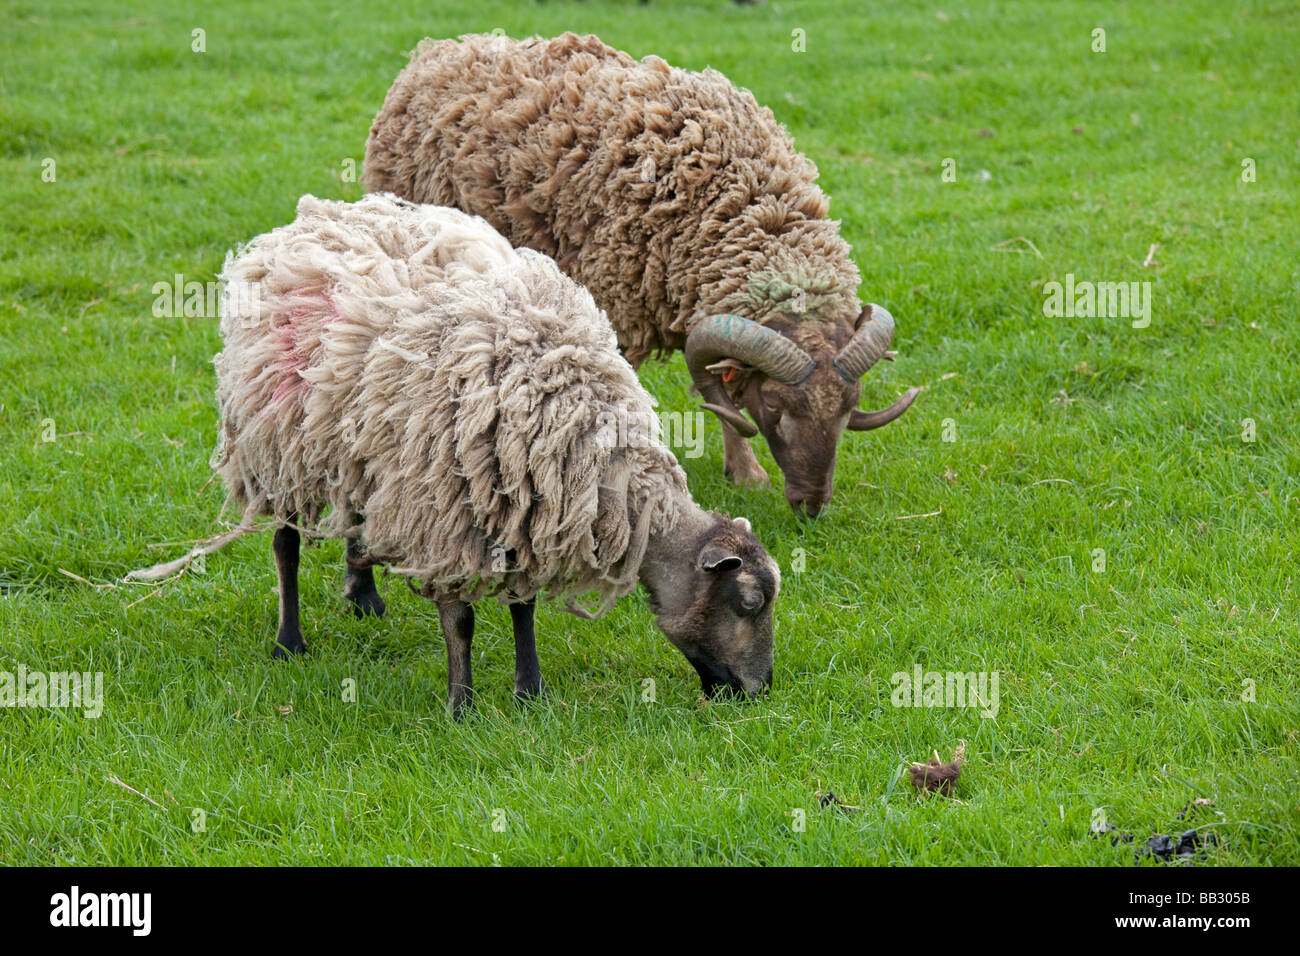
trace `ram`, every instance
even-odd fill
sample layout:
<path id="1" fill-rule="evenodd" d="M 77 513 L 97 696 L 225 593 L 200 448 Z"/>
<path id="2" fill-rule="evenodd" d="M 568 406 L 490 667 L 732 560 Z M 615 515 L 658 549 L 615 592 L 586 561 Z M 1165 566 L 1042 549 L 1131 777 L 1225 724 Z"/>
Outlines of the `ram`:
<path id="1" fill-rule="evenodd" d="M 478 35 L 421 44 L 391 88 L 369 132 L 362 179 L 366 188 L 462 209 L 485 218 L 514 244 L 548 253 L 607 310 L 627 358 L 636 366 L 651 353 L 683 349 L 690 373 L 708 408 L 724 422 L 725 471 L 738 484 L 752 486 L 769 482 L 747 439 L 761 431 L 785 477 L 785 496 L 796 512 L 816 516 L 832 495 L 836 448 L 844 431 L 878 428 L 904 413 L 919 391 L 911 388 L 886 410 L 870 413 L 857 409 L 863 375 L 888 352 L 895 325 L 887 310 L 858 302 L 859 273 L 810 164 L 768 110 L 716 71 L 686 72 L 650 55 L 640 62 L 590 36 L 567 34 L 551 40 Z"/>
<path id="2" fill-rule="evenodd" d="M 373 578 L 376 563 L 419 583 L 420 593 L 436 601 L 448 651 L 448 708 L 458 716 L 472 700 L 470 653 L 476 600 L 494 596 L 510 606 L 516 650 L 515 691 L 522 699 L 544 692 L 534 639 L 534 606 L 538 597 L 553 597 L 583 616 L 597 616 L 642 582 L 660 627 L 698 671 L 707 695 L 722 687 L 752 695 L 770 684 L 773 659 L 773 612 L 780 572 L 743 520 L 705 512 L 692 501 L 676 458 L 654 435 L 654 409 L 593 298 L 540 253 L 514 249 L 483 220 L 450 210 L 373 194 L 354 204 L 301 198 L 294 222 L 255 239 L 225 263 L 221 353 L 215 357 L 221 426 L 212 464 L 243 516 L 240 534 L 270 515 L 280 598 L 277 656 L 303 652 L 297 582 L 301 533 L 347 539 L 345 594 L 358 616 L 385 611 Z M 591 593 L 601 601 L 593 613 L 576 602 Z"/>

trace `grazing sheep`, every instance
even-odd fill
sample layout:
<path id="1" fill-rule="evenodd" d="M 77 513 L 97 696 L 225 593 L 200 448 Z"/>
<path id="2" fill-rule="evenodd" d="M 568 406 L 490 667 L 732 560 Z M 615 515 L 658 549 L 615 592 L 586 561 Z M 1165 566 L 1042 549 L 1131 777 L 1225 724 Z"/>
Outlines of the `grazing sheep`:
<path id="1" fill-rule="evenodd" d="M 904 413 L 919 391 L 912 388 L 888 409 L 870 414 L 856 409 L 863 374 L 881 357 L 891 358 L 892 318 L 883 308 L 858 303 L 859 272 L 815 182 L 816 172 L 768 110 L 716 71 L 687 72 L 651 56 L 639 62 L 595 38 L 567 35 L 518 41 L 488 34 L 421 43 L 393 85 L 369 132 L 363 178 L 365 188 L 459 208 L 485 218 L 514 244 L 548 253 L 608 311 L 626 356 L 636 366 L 651 353 L 683 349 L 691 374 L 709 409 L 724 421 L 726 473 L 739 485 L 760 485 L 768 480 L 746 439 L 761 430 L 785 476 L 787 498 L 796 511 L 816 515 L 832 495 L 836 446 L 843 431 L 875 429 Z"/>
<path id="2" fill-rule="evenodd" d="M 773 609 L 780 573 L 744 521 L 705 512 L 692 501 L 675 457 L 654 435 L 654 409 L 590 295 L 538 252 L 514 249 L 483 221 L 452 209 L 416 205 L 382 194 L 352 204 L 302 197 L 294 222 L 257 238 L 225 262 L 222 325 L 224 349 L 216 358 L 221 424 L 212 464 L 248 521 L 269 514 L 279 525 L 272 544 L 281 587 L 277 657 L 305 650 L 296 600 L 300 528 L 349 540 L 345 593 L 358 615 L 384 612 L 371 569 L 377 562 L 422 583 L 422 594 L 437 601 L 449 657 L 449 710 L 458 716 L 471 699 L 470 649 L 476 600 L 493 595 L 510 604 L 516 645 L 515 694 L 528 698 L 544 691 L 532 633 L 535 598 L 565 599 L 572 611 L 577 596 L 596 591 L 602 611 L 643 582 L 662 630 L 698 670 L 707 694 L 722 685 L 751 694 L 771 683 Z M 644 431 L 629 441 L 629 424 Z"/>

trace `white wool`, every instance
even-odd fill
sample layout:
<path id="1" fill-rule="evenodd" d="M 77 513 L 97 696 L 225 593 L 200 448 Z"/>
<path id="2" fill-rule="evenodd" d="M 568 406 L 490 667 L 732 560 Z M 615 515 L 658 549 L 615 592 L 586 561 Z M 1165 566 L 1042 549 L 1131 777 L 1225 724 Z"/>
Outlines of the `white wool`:
<path id="1" fill-rule="evenodd" d="M 648 537 L 669 530 L 687 485 L 672 453 L 657 440 L 620 443 L 620 423 L 654 421 L 653 403 L 618 350 L 613 330 L 590 296 L 542 253 L 514 249 L 485 222 L 452 209 L 411 204 L 387 194 L 372 194 L 353 204 L 302 197 L 294 222 L 263 235 L 226 259 L 221 325 L 225 348 L 216 358 L 221 427 L 212 462 L 247 521 L 262 513 L 328 536 L 356 535 L 361 514 L 365 541 L 375 559 L 423 582 L 426 596 L 456 595 L 468 601 L 495 592 L 511 600 L 599 593 L 603 609 L 634 588 Z"/>

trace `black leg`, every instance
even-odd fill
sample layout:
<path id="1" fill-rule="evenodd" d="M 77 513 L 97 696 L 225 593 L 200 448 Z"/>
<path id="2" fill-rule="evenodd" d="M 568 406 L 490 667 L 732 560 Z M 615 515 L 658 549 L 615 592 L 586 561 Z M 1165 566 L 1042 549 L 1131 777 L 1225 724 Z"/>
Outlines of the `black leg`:
<path id="1" fill-rule="evenodd" d="M 349 601 L 358 620 L 367 615 L 382 616 L 385 611 L 385 603 L 377 591 L 372 567 L 365 563 L 366 551 L 360 538 L 348 538 L 346 544 L 346 557 L 347 565 L 343 592 L 345 599 Z"/>
<path id="2" fill-rule="evenodd" d="M 292 654 L 303 654 L 306 649 L 300 626 L 299 613 L 298 578 L 300 537 L 297 529 L 286 523 L 276 530 L 273 540 L 273 551 L 279 579 L 279 625 L 273 657 L 283 659 Z M 296 515 L 290 518 L 290 522 L 298 520 Z"/>
<path id="3" fill-rule="evenodd" d="M 546 695 L 546 686 L 541 674 L 536 650 L 534 622 L 535 601 L 510 605 L 515 644 L 515 695 L 521 702 L 542 697 Z"/>
<path id="4" fill-rule="evenodd" d="M 459 720 L 472 702 L 471 646 L 474 627 L 474 611 L 471 605 L 453 598 L 438 601 L 440 621 L 448 653 L 448 713 Z"/>

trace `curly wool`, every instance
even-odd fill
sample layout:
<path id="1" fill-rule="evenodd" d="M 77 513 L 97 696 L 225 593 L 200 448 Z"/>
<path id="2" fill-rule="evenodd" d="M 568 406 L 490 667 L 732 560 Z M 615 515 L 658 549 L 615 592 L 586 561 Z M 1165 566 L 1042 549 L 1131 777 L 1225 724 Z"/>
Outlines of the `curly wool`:
<path id="1" fill-rule="evenodd" d="M 295 221 L 260 237 L 227 259 L 221 325 L 225 348 L 216 358 L 221 437 L 211 462 L 248 518 L 265 513 L 332 537 L 357 535 L 356 515 L 363 515 L 365 541 L 374 560 L 424 582 L 426 596 L 574 597 L 595 591 L 605 607 L 634 588 L 649 535 L 669 531 L 675 518 L 671 505 L 687 492 L 684 475 L 670 451 L 657 441 L 620 442 L 619 422 L 653 420 L 652 402 L 617 349 L 612 329 L 589 295 L 540 253 L 514 249 L 483 221 L 452 209 L 415 205 L 381 194 L 350 204 L 302 197 Z"/>
<path id="2" fill-rule="evenodd" d="M 628 358 L 636 365 L 653 351 L 681 348 L 689 331 L 707 315 L 733 312 L 763 323 L 777 313 L 799 311 L 804 322 L 849 323 L 859 314 L 859 273 L 828 211 L 828 199 L 814 183 L 816 172 L 769 110 L 714 70 L 689 73 L 650 55 L 640 62 L 590 36 L 517 41 L 488 34 L 421 43 L 393 85 L 370 130 L 363 177 L 366 188 L 459 208 L 484 217 L 514 244 L 547 252 L 609 312 Z"/>

